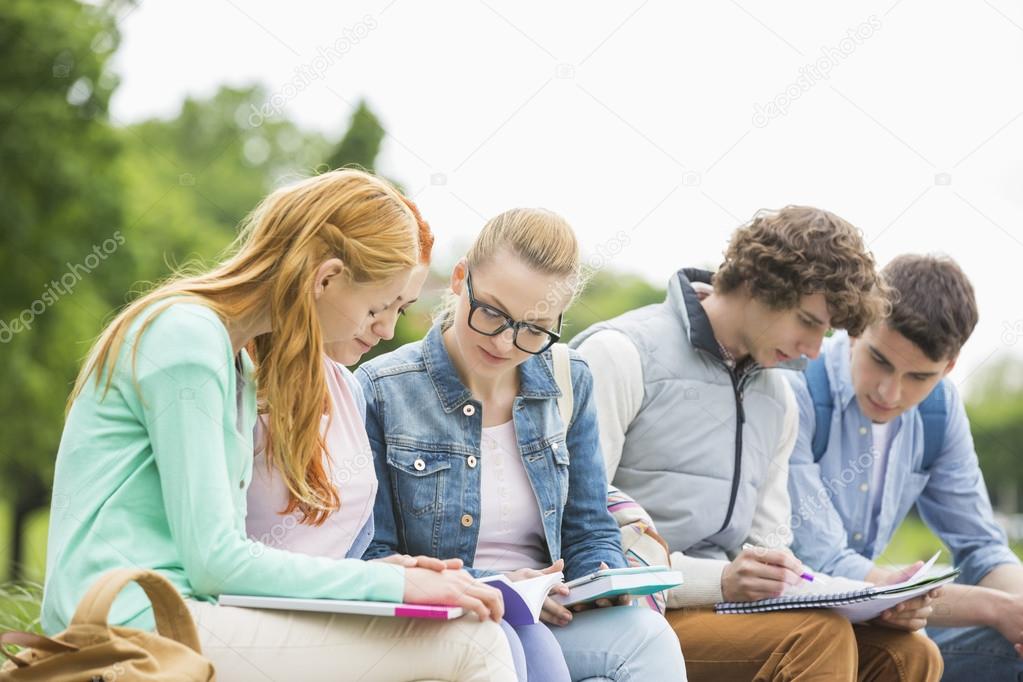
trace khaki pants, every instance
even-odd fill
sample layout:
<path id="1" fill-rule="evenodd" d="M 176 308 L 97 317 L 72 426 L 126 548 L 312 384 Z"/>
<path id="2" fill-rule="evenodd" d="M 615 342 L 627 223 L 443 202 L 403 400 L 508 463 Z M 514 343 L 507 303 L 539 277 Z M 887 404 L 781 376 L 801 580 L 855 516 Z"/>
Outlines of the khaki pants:
<path id="1" fill-rule="evenodd" d="M 327 682 L 347 680 L 399 682 L 417 680 L 441 680 L 455 682 L 513 682 L 517 679 L 508 640 L 500 626 L 492 621 L 480 622 L 473 614 L 451 621 L 441 621 L 233 608 L 189 600 L 188 607 L 196 623 L 204 655 L 214 663 L 218 682 L 282 681 Z"/>
<path id="2" fill-rule="evenodd" d="M 680 639 L 690 682 L 767 681 L 811 680 L 877 682 L 938 682 L 942 672 L 942 659 L 936 645 L 923 634 L 906 632 L 878 626 L 853 626 L 843 617 L 827 610 L 804 610 L 744 615 L 720 615 L 708 610 L 681 609 L 668 611 L 666 617 Z"/>

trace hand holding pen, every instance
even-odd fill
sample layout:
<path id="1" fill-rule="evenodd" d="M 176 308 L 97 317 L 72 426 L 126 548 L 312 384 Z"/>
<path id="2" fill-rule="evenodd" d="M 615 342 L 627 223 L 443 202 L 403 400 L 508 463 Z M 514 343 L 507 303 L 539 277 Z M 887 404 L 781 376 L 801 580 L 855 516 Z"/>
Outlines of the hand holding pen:
<path id="1" fill-rule="evenodd" d="M 725 601 L 752 601 L 781 596 L 787 587 L 798 585 L 804 581 L 813 581 L 814 577 L 788 549 L 768 549 L 746 544 L 739 555 L 723 569 L 721 580 L 722 594 Z"/>

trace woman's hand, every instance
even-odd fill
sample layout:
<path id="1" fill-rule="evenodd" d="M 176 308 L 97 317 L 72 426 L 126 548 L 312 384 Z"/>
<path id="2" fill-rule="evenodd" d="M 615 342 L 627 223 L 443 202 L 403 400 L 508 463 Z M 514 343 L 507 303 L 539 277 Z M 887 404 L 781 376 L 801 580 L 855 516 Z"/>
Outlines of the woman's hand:
<path id="1" fill-rule="evenodd" d="M 477 581 L 467 572 L 460 570 L 443 570 L 439 571 L 418 567 L 412 567 L 405 570 L 405 584 L 403 600 L 407 603 L 458 606 L 475 613 L 482 620 L 490 619 L 498 622 L 502 619 L 504 611 L 503 597 L 499 590 Z"/>
<path id="2" fill-rule="evenodd" d="M 514 582 L 544 575 L 563 571 L 564 567 L 564 559 L 559 559 L 550 566 L 543 569 L 539 569 L 522 568 L 514 571 L 508 572 L 504 574 L 508 579 Z"/>
<path id="3" fill-rule="evenodd" d="M 615 606 L 628 606 L 632 601 L 632 596 L 628 594 L 624 594 L 611 598 L 604 598 L 591 602 L 573 605 L 571 609 L 576 612 L 580 612 L 594 608 L 605 608 Z M 598 570 L 607 570 L 608 568 L 605 562 L 601 562 Z"/>
<path id="4" fill-rule="evenodd" d="M 572 613 L 559 603 L 547 596 L 544 602 L 540 615 L 540 620 L 546 623 L 560 626 L 567 625 L 572 619 Z M 523 580 L 562 571 L 564 567 L 564 559 L 559 559 L 549 567 L 540 570 L 525 568 L 510 572 L 505 574 L 510 580 L 515 581 Z M 569 589 L 562 583 L 552 587 L 549 594 L 568 595 Z"/>
<path id="5" fill-rule="evenodd" d="M 405 554 L 393 554 L 393 555 L 371 560 L 379 562 L 393 564 L 403 566 L 407 568 L 416 567 L 428 569 L 436 571 L 451 570 L 457 570 L 462 568 L 463 564 L 462 560 L 458 558 L 445 559 L 443 560 L 422 555 L 412 556 Z"/>

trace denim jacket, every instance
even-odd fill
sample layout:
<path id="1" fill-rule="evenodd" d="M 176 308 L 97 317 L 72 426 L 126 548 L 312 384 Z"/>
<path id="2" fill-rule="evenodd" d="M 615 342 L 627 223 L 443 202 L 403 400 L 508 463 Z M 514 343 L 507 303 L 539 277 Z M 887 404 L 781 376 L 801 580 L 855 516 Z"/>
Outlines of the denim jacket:
<path id="1" fill-rule="evenodd" d="M 460 559 L 471 568 L 476 553 L 481 507 L 481 468 L 482 405 L 462 383 L 444 345 L 439 326 L 434 326 L 425 338 L 363 364 L 356 372 L 367 399 L 367 426 L 379 483 L 374 513 L 376 534 L 364 558 L 377 558 L 397 552 Z M 553 375 L 550 351 L 531 357 L 519 367 L 520 391 L 513 404 L 513 417 L 519 450 L 536 499 L 522 504 L 538 503 L 551 562 L 564 558 L 566 581 L 596 570 L 602 561 L 612 568 L 626 566 L 616 522 L 606 508 L 607 482 L 599 443 L 596 408 L 592 400 L 592 378 L 586 362 L 572 350 L 570 361 L 575 406 L 567 434 L 556 403 L 561 394 Z M 470 568 L 478 577 L 491 572 Z"/>

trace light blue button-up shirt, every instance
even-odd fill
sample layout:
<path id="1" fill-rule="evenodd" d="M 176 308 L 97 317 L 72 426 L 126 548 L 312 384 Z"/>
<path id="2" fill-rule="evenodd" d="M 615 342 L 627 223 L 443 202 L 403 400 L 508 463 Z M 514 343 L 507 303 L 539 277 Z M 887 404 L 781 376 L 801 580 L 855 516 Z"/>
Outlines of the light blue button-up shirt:
<path id="1" fill-rule="evenodd" d="M 952 382 L 946 381 L 947 424 L 942 450 L 928 470 L 923 470 L 923 424 L 915 406 L 892 421 L 888 457 L 882 459 L 874 446 L 870 420 L 861 413 L 851 382 L 849 338 L 843 331 L 824 341 L 825 363 L 834 403 L 828 447 L 818 463 L 814 463 L 811 445 L 815 430 L 815 411 L 804 373 L 787 372 L 799 406 L 800 428 L 790 462 L 789 487 L 792 505 L 793 548 L 799 558 L 814 570 L 863 580 L 914 503 L 922 519 L 952 551 L 954 563 L 962 572 L 960 583 L 976 584 L 998 565 L 1020 563 L 1007 544 L 1005 533 L 995 521 L 962 401 Z M 883 466 L 880 513 L 873 517 L 873 467 Z"/>

